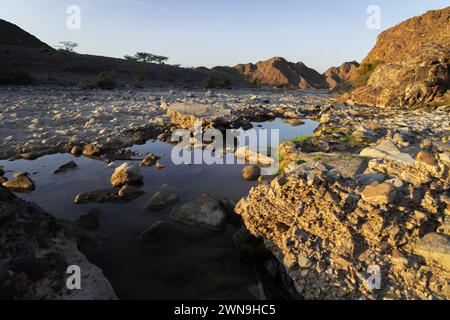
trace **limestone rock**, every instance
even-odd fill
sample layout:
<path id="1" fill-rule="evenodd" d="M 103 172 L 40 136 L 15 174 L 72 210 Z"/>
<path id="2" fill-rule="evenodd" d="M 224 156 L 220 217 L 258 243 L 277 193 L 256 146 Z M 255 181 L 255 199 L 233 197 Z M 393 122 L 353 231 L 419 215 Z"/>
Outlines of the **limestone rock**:
<path id="1" fill-rule="evenodd" d="M 428 165 L 429 166 L 433 166 L 433 167 L 437 165 L 437 163 L 436 159 L 433 154 L 430 153 L 425 151 L 420 151 L 422 152 L 419 152 L 416 158 L 416 161 L 422 164 Z"/>
<path id="2" fill-rule="evenodd" d="M 402 153 L 392 141 L 384 141 L 374 147 L 370 147 L 365 149 L 361 151 L 360 156 L 364 157 L 385 159 L 398 161 L 402 162 L 406 164 L 412 164 L 415 160 L 408 154 Z"/>
<path id="3" fill-rule="evenodd" d="M 364 201 L 374 205 L 383 205 L 390 204 L 395 198 L 396 192 L 395 188 L 392 184 L 388 183 L 383 183 L 379 184 L 374 184 L 367 186 L 364 190 L 361 195 Z"/>
<path id="4" fill-rule="evenodd" d="M 2 184 L 5 188 L 9 189 L 15 192 L 22 193 L 27 193 L 33 191 L 35 188 L 34 182 L 29 178 L 28 173 L 15 173 L 13 179 L 7 181 Z"/>
<path id="5" fill-rule="evenodd" d="M 113 186 L 134 185 L 142 185 L 144 177 L 140 171 L 138 166 L 126 162 L 117 168 L 111 178 L 111 182 Z"/>
<path id="6" fill-rule="evenodd" d="M 416 253 L 422 256 L 426 259 L 431 261 L 437 263 L 445 269 L 445 270 L 450 271 L 450 236 L 434 233 L 430 233 L 421 239 L 417 244 L 414 249 Z"/>
<path id="7" fill-rule="evenodd" d="M 96 157 L 101 156 L 104 151 L 104 149 L 103 145 L 96 143 L 86 145 L 83 149 L 83 155 L 90 157 Z"/>
<path id="8" fill-rule="evenodd" d="M 181 223 L 196 227 L 207 229 L 213 231 L 221 231 L 224 229 L 226 221 L 226 213 L 218 202 L 210 196 L 205 195 L 192 202 L 185 204 L 178 208 L 174 209 L 170 215 L 172 219 Z"/>

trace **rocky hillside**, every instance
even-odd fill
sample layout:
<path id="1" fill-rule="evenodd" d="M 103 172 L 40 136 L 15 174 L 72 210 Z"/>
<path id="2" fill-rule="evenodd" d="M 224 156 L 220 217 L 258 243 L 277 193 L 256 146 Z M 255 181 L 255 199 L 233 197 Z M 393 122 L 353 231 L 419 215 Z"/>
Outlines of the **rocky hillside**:
<path id="1" fill-rule="evenodd" d="M 446 9 L 430 11 L 418 17 L 414 17 L 396 26 L 381 33 L 375 46 L 363 61 L 362 63 L 374 63 L 375 61 L 392 62 L 411 58 L 418 50 L 424 46 L 432 43 L 437 44 L 445 48 L 450 48 L 450 7 L 444 8 Z"/>
<path id="2" fill-rule="evenodd" d="M 10 82 L 19 82 L 16 84 L 28 84 L 32 78 L 38 83 L 62 84 L 75 85 L 84 80 L 93 80 L 100 72 L 113 71 L 118 75 L 119 84 L 126 84 L 133 85 L 138 78 L 143 79 L 144 83 L 152 84 L 204 86 L 205 82 L 209 79 L 212 86 L 223 83 L 231 83 L 231 86 L 249 86 L 248 82 L 233 68 L 219 68 L 211 70 L 204 68 L 182 68 L 175 66 L 143 63 L 130 61 L 122 59 L 57 51 L 16 25 L 0 19 L 0 62 L 0 85 Z"/>
<path id="3" fill-rule="evenodd" d="M 309 68 L 304 64 L 300 62 L 296 63 L 289 62 L 283 58 L 279 57 L 274 57 L 274 58 L 254 64 L 250 63 L 237 65 L 235 68 L 251 82 L 255 84 L 280 87 L 307 89 L 324 89 L 329 87 L 323 76 L 313 69 Z"/>
<path id="4" fill-rule="evenodd" d="M 382 33 L 379 37 L 375 47 L 364 60 L 362 65 L 368 70 L 367 79 L 367 84 L 355 90 L 352 94 L 349 102 L 384 107 L 393 107 L 397 106 L 412 107 L 430 104 L 437 105 L 448 104 L 450 100 L 449 90 L 450 86 L 450 50 L 450 6 L 444 9 L 428 12 L 421 16 L 410 19 Z M 373 71 L 372 66 L 377 66 Z"/>
<path id="5" fill-rule="evenodd" d="M 323 74 L 330 89 L 341 89 L 339 88 L 345 89 L 350 86 L 350 81 L 358 76 L 358 72 L 357 71 L 360 66 L 359 62 L 353 61 L 351 62 L 344 62 L 341 66 L 337 67 L 332 67 Z"/>

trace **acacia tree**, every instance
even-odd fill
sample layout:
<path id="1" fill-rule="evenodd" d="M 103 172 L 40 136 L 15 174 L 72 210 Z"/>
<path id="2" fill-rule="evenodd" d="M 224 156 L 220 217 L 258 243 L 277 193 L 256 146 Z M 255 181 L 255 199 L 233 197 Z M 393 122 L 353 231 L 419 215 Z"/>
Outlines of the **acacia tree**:
<path id="1" fill-rule="evenodd" d="M 155 55 L 150 53 L 142 52 L 137 52 L 134 56 L 130 56 L 128 55 L 124 56 L 124 58 L 131 61 L 135 61 L 147 63 L 153 63 L 164 64 L 170 58 L 163 56 Z"/>
<path id="2" fill-rule="evenodd" d="M 61 51 L 70 52 L 74 52 L 78 45 L 76 42 L 68 41 L 63 41 L 59 43 L 58 49 Z"/>

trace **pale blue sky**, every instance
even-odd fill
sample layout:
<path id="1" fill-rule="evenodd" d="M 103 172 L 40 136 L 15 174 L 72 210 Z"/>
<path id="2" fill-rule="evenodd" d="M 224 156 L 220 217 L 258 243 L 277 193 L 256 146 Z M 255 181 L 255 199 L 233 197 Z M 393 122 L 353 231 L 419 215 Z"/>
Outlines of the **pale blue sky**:
<path id="1" fill-rule="evenodd" d="M 199 66 L 234 65 L 238 63 L 254 62 L 276 56 L 282 56 L 292 61 L 301 61 L 321 72 L 331 66 L 352 60 L 361 60 L 373 46 L 380 30 L 370 30 L 366 27 L 367 15 L 366 10 L 369 5 L 378 5 L 381 9 L 383 30 L 411 17 L 432 9 L 443 8 L 450 5 L 450 0 L 269 0 L 95 0 L 0 0 L 0 18 L 13 22 L 52 46 L 63 40 L 79 42 L 78 52 L 120 57 L 139 51 L 146 51 L 171 57 L 169 63 L 187 66 Z M 71 31 L 66 28 L 67 5 L 80 5 L 82 22 L 82 30 Z"/>

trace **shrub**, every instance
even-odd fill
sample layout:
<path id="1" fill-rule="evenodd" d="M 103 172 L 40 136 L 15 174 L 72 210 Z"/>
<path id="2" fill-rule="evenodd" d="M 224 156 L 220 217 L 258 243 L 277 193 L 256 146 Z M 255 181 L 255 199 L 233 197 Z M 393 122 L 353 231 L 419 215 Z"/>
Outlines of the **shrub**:
<path id="1" fill-rule="evenodd" d="M 92 90 L 96 88 L 96 84 L 93 81 L 89 80 L 82 80 L 78 83 L 77 87 L 84 90 Z"/>
<path id="2" fill-rule="evenodd" d="M 116 73 L 112 71 L 107 71 L 99 74 L 96 79 L 96 87 L 101 89 L 112 90 L 118 87 L 118 78 Z"/>
<path id="3" fill-rule="evenodd" d="M 370 63 L 365 63 L 361 64 L 357 71 L 359 77 L 355 79 L 352 84 L 353 87 L 356 88 L 367 85 L 368 81 L 370 77 L 379 65 L 383 64 L 385 62 L 378 60 L 374 61 L 376 62 Z"/>
<path id="4" fill-rule="evenodd" d="M 143 88 L 144 80 L 145 82 L 145 77 L 143 73 L 136 73 L 134 76 L 134 84 L 135 88 Z"/>
<path id="5" fill-rule="evenodd" d="M 218 88 L 221 89 L 226 89 L 224 88 L 230 89 L 231 87 L 231 81 L 227 78 L 215 78 L 210 74 L 206 80 L 204 82 L 204 87 L 207 89 L 214 89 Z"/>
<path id="6" fill-rule="evenodd" d="M 0 72 L 0 85 L 34 85 L 36 82 L 34 78 L 32 76 L 25 72 L 21 71 L 11 71 L 9 72 Z"/>

